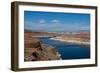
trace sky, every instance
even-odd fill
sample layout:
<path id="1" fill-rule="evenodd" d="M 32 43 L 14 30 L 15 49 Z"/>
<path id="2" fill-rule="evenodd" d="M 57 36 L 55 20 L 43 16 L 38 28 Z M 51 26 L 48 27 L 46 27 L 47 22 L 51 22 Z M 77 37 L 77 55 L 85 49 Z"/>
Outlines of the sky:
<path id="1" fill-rule="evenodd" d="M 72 31 L 70 32 L 75 31 L 90 31 L 90 14 L 75 13 L 71 13 L 57 12 L 46 12 L 32 11 L 24 11 L 24 29 L 26 29 L 34 31 L 41 31 L 56 32 L 63 32 Z"/>

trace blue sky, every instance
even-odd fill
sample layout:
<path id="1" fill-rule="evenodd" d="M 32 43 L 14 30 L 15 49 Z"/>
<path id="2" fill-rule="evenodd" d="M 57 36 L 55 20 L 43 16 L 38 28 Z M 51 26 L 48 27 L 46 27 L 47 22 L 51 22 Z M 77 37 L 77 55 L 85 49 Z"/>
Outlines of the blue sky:
<path id="1" fill-rule="evenodd" d="M 27 29 L 35 31 L 44 31 L 55 32 L 59 32 L 74 31 L 83 31 L 81 30 L 89 31 L 90 29 L 90 14 L 86 14 L 72 13 L 54 12 L 46 12 L 32 11 L 24 11 L 24 29 Z"/>

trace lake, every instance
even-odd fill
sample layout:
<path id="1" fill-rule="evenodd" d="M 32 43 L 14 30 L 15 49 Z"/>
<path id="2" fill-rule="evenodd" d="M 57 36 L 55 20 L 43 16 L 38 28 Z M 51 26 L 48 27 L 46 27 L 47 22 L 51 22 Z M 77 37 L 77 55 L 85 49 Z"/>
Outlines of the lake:
<path id="1" fill-rule="evenodd" d="M 67 43 L 56 40 L 53 40 L 49 38 L 45 37 L 46 38 L 40 38 L 40 39 L 43 44 L 47 44 L 52 46 L 58 49 L 58 51 L 61 55 L 61 57 L 63 60 L 66 59 L 85 59 L 90 58 L 90 47 L 85 45 L 76 44 L 72 43 Z"/>

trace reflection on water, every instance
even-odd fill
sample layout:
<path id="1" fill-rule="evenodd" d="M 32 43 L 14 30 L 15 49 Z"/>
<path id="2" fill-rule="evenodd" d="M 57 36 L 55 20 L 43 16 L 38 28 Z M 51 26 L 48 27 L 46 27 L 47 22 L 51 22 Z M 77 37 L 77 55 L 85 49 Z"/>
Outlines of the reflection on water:
<path id="1" fill-rule="evenodd" d="M 64 59 L 85 59 L 90 58 L 90 47 L 88 46 L 76 44 L 69 43 L 61 42 L 56 40 L 52 40 L 48 38 L 40 38 L 42 43 L 46 44 L 51 45 L 57 48 L 60 54 L 61 54 L 61 58 Z"/>

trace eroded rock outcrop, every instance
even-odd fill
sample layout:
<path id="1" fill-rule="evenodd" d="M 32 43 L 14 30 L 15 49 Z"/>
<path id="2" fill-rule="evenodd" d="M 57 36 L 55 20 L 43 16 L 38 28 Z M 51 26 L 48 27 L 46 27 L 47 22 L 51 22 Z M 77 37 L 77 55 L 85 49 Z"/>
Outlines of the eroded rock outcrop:
<path id="1" fill-rule="evenodd" d="M 25 58 L 25 61 L 39 61 L 52 60 L 59 60 L 60 58 L 60 56 L 57 49 L 49 45 L 43 44 L 42 44 L 39 42 L 33 44 L 31 43 L 32 44 L 27 44 L 27 47 L 25 47 L 25 56 L 24 54 Z M 28 47 L 28 45 L 29 45 L 29 46 Z M 34 47 L 34 45 L 35 45 L 35 46 Z"/>

